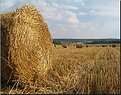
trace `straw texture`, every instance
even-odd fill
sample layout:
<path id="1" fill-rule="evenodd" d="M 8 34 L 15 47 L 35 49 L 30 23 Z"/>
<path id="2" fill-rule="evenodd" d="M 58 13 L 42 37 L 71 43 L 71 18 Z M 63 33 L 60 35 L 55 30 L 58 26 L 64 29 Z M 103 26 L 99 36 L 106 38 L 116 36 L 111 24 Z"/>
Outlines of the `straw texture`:
<path id="1" fill-rule="evenodd" d="M 24 84 L 32 85 L 36 82 L 40 83 L 42 76 L 44 76 L 49 68 L 51 68 L 51 61 L 52 55 L 51 57 L 52 45 L 52 41 L 51 36 L 48 30 L 48 27 L 40 13 L 36 8 L 30 5 L 27 5 L 22 8 L 12 12 L 6 13 L 0 15 L 1 20 L 0 25 L 1 23 L 1 30 L 2 46 L 1 50 L 2 54 L 1 53 L 2 73 L 2 78 L 3 78 L 5 82 L 9 80 L 9 81 L 14 79 L 14 81 L 18 81 Z M 13 77 L 11 78 L 10 79 L 10 74 Z"/>

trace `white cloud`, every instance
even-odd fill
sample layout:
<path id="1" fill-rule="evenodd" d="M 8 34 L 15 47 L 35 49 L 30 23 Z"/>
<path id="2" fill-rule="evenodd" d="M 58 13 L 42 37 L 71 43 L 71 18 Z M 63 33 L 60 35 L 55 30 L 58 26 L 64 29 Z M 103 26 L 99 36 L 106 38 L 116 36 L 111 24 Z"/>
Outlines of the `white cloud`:
<path id="1" fill-rule="evenodd" d="M 100 16 L 119 16 L 119 11 L 118 13 L 119 10 L 115 8 L 105 8 L 97 10 L 94 9 L 89 12 L 90 15 L 94 15 L 97 16 L 95 15 Z"/>
<path id="2" fill-rule="evenodd" d="M 103 15 L 101 11 L 97 10 L 99 11 L 95 10 L 92 10 L 88 13 L 91 15 L 101 15 L 99 16 Z"/>
<path id="3" fill-rule="evenodd" d="M 79 8 L 72 6 L 61 5 L 63 6 L 59 7 L 61 6 L 57 3 L 53 2 L 52 4 L 48 4 L 47 6 L 47 3 L 45 7 L 44 5 L 44 12 L 43 13 L 46 18 L 47 19 L 53 21 L 58 21 L 59 23 L 62 22 L 60 23 L 65 23 L 74 25 L 79 23 L 78 19 L 77 18 L 76 13 L 75 13 L 71 11 Z M 65 9 L 67 10 L 64 10 Z"/>
<path id="4" fill-rule="evenodd" d="M 80 23 L 75 13 L 70 11 L 64 11 L 60 10 L 62 11 L 54 11 L 50 13 L 45 14 L 47 19 L 51 20 L 52 21 L 57 21 L 55 22 L 60 23 L 64 25 L 66 29 L 67 25 L 68 26 L 72 28 L 78 27 Z M 47 17 L 47 15 L 48 15 L 48 16 Z"/>
<path id="5" fill-rule="evenodd" d="M 93 5 L 89 8 L 92 9 L 90 12 L 91 15 L 104 16 L 119 16 L 119 8 L 120 10 L 119 5 L 119 0 L 108 0 L 110 1 L 106 0 L 98 0 L 100 1 L 93 4 L 91 4 Z"/>
<path id="6" fill-rule="evenodd" d="M 52 5 L 52 7 L 54 7 L 61 10 L 77 10 L 79 8 L 71 5 L 61 5 L 60 7 L 60 4 L 53 2 Z"/>
<path id="7" fill-rule="evenodd" d="M 84 1 L 86 0 L 66 0 L 67 2 L 71 2 L 80 3 L 81 5 L 85 5 Z"/>
<path id="8" fill-rule="evenodd" d="M 54 21 L 61 21 L 62 18 L 61 13 L 60 15 L 57 11 L 55 15 L 54 12 L 55 11 L 52 11 L 48 13 L 48 12 L 43 13 L 44 17 L 49 20 Z"/>
<path id="9" fill-rule="evenodd" d="M 85 12 L 80 12 L 79 11 L 78 16 L 84 16 L 88 14 Z"/>
<path id="10" fill-rule="evenodd" d="M 65 10 L 77 10 L 78 8 L 74 6 L 63 6 L 62 9 Z"/>
<path id="11" fill-rule="evenodd" d="M 10 7 L 14 6 L 15 2 L 14 0 L 7 0 L 9 1 L 6 0 L 2 2 L 0 2 L 0 8 L 7 9 L 12 8 Z"/>
<path id="12" fill-rule="evenodd" d="M 77 25 L 79 22 L 79 20 L 77 18 L 76 13 L 69 11 L 64 11 L 62 14 L 63 17 L 64 15 L 63 19 L 66 19 L 64 20 L 71 24 Z"/>
<path id="13" fill-rule="evenodd" d="M 102 9 L 97 8 L 95 9 L 91 9 L 91 10 L 86 12 L 82 12 L 78 13 L 78 16 L 93 15 L 91 16 L 106 16 L 104 17 L 108 16 L 119 17 L 119 9 L 115 8 L 100 8 Z"/>
<path id="14" fill-rule="evenodd" d="M 52 32 L 53 37 L 60 38 L 85 38 L 83 39 L 88 38 L 89 34 L 91 38 L 92 37 L 93 39 L 94 35 L 96 37 L 95 35 L 97 35 L 96 32 L 96 28 L 92 25 L 94 24 L 89 23 L 85 23 L 81 22 L 82 23 L 79 23 L 77 27 L 73 27 L 70 25 L 65 24 L 61 24 L 57 25 L 57 27 L 56 28 L 58 29 L 52 28 L 54 29 L 50 29 L 54 32 Z"/>
<path id="15" fill-rule="evenodd" d="M 47 4 L 44 0 L 30 0 L 31 4 L 32 4 L 39 7 L 47 7 L 48 6 L 48 2 Z"/>

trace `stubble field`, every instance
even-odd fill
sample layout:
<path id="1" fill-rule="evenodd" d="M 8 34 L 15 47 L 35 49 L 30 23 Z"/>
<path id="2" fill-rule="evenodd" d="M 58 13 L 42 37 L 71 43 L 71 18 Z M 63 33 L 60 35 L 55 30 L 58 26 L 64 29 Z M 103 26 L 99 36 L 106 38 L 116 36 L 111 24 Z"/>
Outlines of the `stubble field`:
<path id="1" fill-rule="evenodd" d="M 64 48 L 60 46 L 56 46 L 58 47 L 53 48 L 54 54 L 55 55 L 53 65 L 54 72 L 57 72 L 57 76 L 58 76 L 64 81 L 60 88 L 65 88 L 63 89 L 65 92 L 72 93 L 79 93 L 83 94 L 98 93 L 119 93 L 120 88 L 120 47 L 88 47 L 78 48 L 72 47 Z"/>
<path id="2" fill-rule="evenodd" d="M 21 89 L 21 90 L 17 88 L 17 89 L 10 89 L 6 92 L 9 93 L 19 93 L 24 94 L 24 93 L 49 94 L 60 94 L 58 93 L 65 94 L 90 94 L 116 94 L 120 93 L 120 47 L 88 47 L 78 48 L 72 47 L 64 48 L 60 45 L 58 45 L 55 47 L 53 46 L 53 62 L 51 69 L 49 69 L 45 78 L 46 82 L 45 85 L 47 86 L 43 86 L 37 90 L 36 89 L 32 90 Z"/>

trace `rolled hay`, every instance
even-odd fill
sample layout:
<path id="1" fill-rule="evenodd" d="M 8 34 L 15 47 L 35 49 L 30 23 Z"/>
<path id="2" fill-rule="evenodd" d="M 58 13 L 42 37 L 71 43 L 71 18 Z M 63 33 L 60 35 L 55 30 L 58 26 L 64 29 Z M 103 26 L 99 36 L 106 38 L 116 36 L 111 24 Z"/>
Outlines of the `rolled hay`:
<path id="1" fill-rule="evenodd" d="M 51 68 L 51 63 L 52 53 L 51 55 L 52 47 L 52 41 L 51 36 L 49 32 L 48 27 L 40 13 L 35 7 L 30 5 L 27 5 L 23 7 L 22 8 L 12 12 L 0 14 L 1 22 L 1 59 L 2 67 L 1 76 L 5 83 L 9 81 L 10 82 L 14 80 L 14 81 L 18 81 L 23 84 L 32 85 L 36 82 L 38 85 L 43 78 L 41 77 L 44 76 L 49 68 Z"/>
<path id="2" fill-rule="evenodd" d="M 112 45 L 112 47 L 116 47 L 116 45 Z"/>
<path id="3" fill-rule="evenodd" d="M 102 47 L 107 47 L 107 45 L 102 45 Z"/>
<path id="4" fill-rule="evenodd" d="M 87 44 L 86 47 L 89 47 Z"/>
<path id="5" fill-rule="evenodd" d="M 63 44 L 62 47 L 64 48 L 68 48 L 68 45 L 67 44 Z"/>
<path id="6" fill-rule="evenodd" d="M 110 48 L 112 45 L 109 45 Z"/>
<path id="7" fill-rule="evenodd" d="M 82 48 L 84 46 L 81 44 L 76 44 L 76 48 Z"/>

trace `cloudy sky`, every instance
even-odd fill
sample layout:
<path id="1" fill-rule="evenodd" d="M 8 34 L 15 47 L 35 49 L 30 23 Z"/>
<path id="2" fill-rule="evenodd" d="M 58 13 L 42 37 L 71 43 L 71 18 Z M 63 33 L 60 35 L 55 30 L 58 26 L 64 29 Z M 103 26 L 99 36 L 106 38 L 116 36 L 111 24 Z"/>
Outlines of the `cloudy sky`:
<path id="1" fill-rule="evenodd" d="M 53 38 L 78 38 L 82 39 L 95 38 L 120 38 L 119 23 L 119 0 L 0 0 L 0 13 L 6 12 L 9 11 L 14 10 L 17 8 L 19 8 L 27 4 L 31 4 L 35 6 L 41 12 L 44 17 L 47 24 L 48 24 L 49 30 Z"/>

